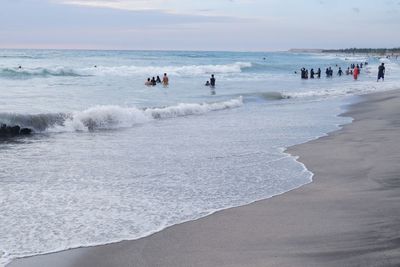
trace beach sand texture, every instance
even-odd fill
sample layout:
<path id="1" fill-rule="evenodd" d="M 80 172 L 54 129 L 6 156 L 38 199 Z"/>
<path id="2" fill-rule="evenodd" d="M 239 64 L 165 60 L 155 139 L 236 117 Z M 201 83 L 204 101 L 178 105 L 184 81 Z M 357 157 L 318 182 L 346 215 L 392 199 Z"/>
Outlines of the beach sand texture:
<path id="1" fill-rule="evenodd" d="M 202 219 L 173 226 L 151 236 L 133 241 L 126 241 L 108 245 L 77 249 L 45 255 L 15 260 L 8 267 L 79 266 L 95 267 L 108 266 L 174 267 L 215 266 L 238 267 L 293 266 L 400 266 L 400 90 L 366 96 L 362 102 L 352 106 L 346 115 L 355 118 L 353 123 L 345 126 L 340 130 L 317 140 L 290 148 L 288 152 L 297 156 L 315 174 L 313 183 L 276 197 L 241 207 L 221 211 Z"/>

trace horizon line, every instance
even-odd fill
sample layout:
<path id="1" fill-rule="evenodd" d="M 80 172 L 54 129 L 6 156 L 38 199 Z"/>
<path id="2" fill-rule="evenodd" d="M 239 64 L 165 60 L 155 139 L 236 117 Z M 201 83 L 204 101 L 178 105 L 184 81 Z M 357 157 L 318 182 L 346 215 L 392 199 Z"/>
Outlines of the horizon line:
<path id="1" fill-rule="evenodd" d="M 9 47 L 0 47 L 0 50 L 55 50 L 78 51 L 133 51 L 142 52 L 140 51 L 147 52 L 226 52 L 249 53 L 260 53 L 283 52 L 289 52 L 290 49 L 274 50 L 212 50 L 190 49 L 136 49 L 120 49 L 98 48 L 42 48 L 38 47 L 34 48 L 24 47 L 19 47 L 15 48 Z"/>

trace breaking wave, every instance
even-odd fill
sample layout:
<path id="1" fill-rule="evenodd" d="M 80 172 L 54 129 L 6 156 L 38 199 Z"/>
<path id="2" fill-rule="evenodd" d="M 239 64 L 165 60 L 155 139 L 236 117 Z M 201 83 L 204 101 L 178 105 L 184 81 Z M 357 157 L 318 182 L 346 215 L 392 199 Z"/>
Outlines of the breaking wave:
<path id="1" fill-rule="evenodd" d="M 198 65 L 176 66 L 97 66 L 82 68 L 52 67 L 54 68 L 0 68 L 0 78 L 18 79 L 41 78 L 60 76 L 78 77 L 81 76 L 107 76 L 111 75 L 116 76 L 131 76 L 136 74 L 145 76 L 150 75 L 161 74 L 166 72 L 171 75 L 184 76 L 188 76 L 209 74 L 213 73 L 217 74 L 232 73 L 241 73 L 244 69 L 252 67 L 252 63 L 246 62 L 236 62 L 236 63 L 221 65 Z"/>
<path id="2" fill-rule="evenodd" d="M 161 74 L 166 72 L 171 75 L 184 76 L 188 76 L 208 74 L 215 73 L 215 74 L 234 73 L 241 73 L 244 69 L 252 67 L 252 63 L 246 62 L 234 62 L 236 63 L 221 65 L 198 65 L 176 66 L 116 66 L 112 67 L 104 66 L 98 66 L 97 68 L 83 69 L 82 71 L 87 74 L 96 75 L 107 75 L 124 76 L 128 76 L 136 74 L 147 75 Z"/>
<path id="3" fill-rule="evenodd" d="M 32 129 L 37 132 L 61 132 L 84 131 L 90 131 L 110 129 L 125 128 L 159 119 L 166 119 L 185 116 L 205 114 L 209 112 L 235 108 L 239 107 L 243 105 L 243 101 L 242 97 L 226 101 L 211 103 L 183 103 L 173 106 L 158 108 L 149 108 L 141 109 L 134 107 L 129 108 L 117 106 L 96 106 L 83 111 L 79 111 L 71 113 L 60 113 L 29 115 L 4 113 L 0 115 L 0 123 L 11 125 L 17 125 L 21 127 L 26 127 Z"/>
<path id="4" fill-rule="evenodd" d="M 315 99 L 323 99 L 331 97 L 356 96 L 364 95 L 366 94 L 394 90 L 398 90 L 398 86 L 399 86 L 397 82 L 386 82 L 378 85 L 376 82 L 371 82 L 361 83 L 357 85 L 348 85 L 340 87 L 325 88 L 321 89 L 303 91 L 293 92 L 286 92 L 282 93 L 283 98 L 302 99 L 310 98 Z"/>
<path id="5" fill-rule="evenodd" d="M 73 76 L 71 77 L 80 76 L 84 76 L 84 74 L 80 74 L 76 71 L 75 70 L 62 67 L 56 67 L 54 68 L 29 68 L 31 69 L 25 68 L 4 68 L 0 69 L 0 77 L 4 78 L 19 79 L 26 79 L 38 77 L 64 76 Z"/>

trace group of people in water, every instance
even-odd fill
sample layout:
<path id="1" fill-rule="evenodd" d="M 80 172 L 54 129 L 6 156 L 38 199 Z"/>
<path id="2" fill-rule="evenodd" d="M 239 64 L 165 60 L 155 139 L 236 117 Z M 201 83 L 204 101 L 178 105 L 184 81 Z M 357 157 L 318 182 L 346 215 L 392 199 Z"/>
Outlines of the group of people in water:
<path id="1" fill-rule="evenodd" d="M 347 75 L 353 75 L 354 80 L 357 80 L 363 67 L 368 65 L 368 61 L 360 64 L 352 64 L 347 68 L 345 72 L 337 65 L 335 66 L 338 67 L 337 75 L 341 77 L 344 73 Z M 316 72 L 312 67 L 310 71 L 310 73 L 307 68 L 302 68 L 301 71 L 301 78 L 304 79 L 314 79 L 315 77 L 320 78 L 321 78 L 321 71 L 320 67 Z M 384 80 L 385 71 L 385 67 L 383 62 L 379 67 L 378 70 L 378 76 L 377 81 L 381 80 L 380 79 Z M 331 67 L 327 67 L 325 71 L 326 77 L 329 78 L 333 77 L 333 70 Z"/>
<path id="2" fill-rule="evenodd" d="M 169 84 L 169 79 L 166 72 L 164 74 L 162 81 L 158 75 L 156 79 L 153 75 L 152 79 L 148 78 L 146 82 L 145 83 L 146 86 L 155 86 L 160 83 L 162 83 L 164 87 L 167 87 Z"/>
<path id="3" fill-rule="evenodd" d="M 164 87 L 167 87 L 169 84 L 169 79 L 166 72 L 164 74 L 162 81 L 158 75 L 156 79 L 153 75 L 152 79 L 148 78 L 146 82 L 145 83 L 146 86 L 155 86 L 160 83 L 162 83 Z M 209 80 L 206 81 L 205 86 L 209 86 L 213 88 L 214 88 L 216 84 L 216 80 L 214 76 L 214 74 L 212 74 Z"/>
<path id="4" fill-rule="evenodd" d="M 216 80 L 214 76 L 214 74 L 212 74 L 210 80 L 207 80 L 205 84 L 205 86 L 215 87 Z"/>
<path id="5" fill-rule="evenodd" d="M 308 69 L 302 68 L 301 71 L 301 78 L 304 79 L 308 79 L 310 76 L 310 79 L 314 79 L 316 74 L 317 78 L 321 78 L 321 70 L 319 67 L 316 73 L 313 68 L 309 71 L 311 72 L 309 74 Z M 296 71 L 295 73 L 297 73 Z M 327 70 L 328 72 L 328 69 Z M 328 76 L 328 73 L 327 74 Z"/>

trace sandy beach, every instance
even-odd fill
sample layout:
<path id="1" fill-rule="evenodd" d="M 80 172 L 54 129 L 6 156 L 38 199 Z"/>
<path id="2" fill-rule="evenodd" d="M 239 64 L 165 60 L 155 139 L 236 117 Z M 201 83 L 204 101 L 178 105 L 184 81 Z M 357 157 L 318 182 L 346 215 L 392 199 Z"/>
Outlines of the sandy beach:
<path id="1" fill-rule="evenodd" d="M 202 219 L 173 226 L 145 238 L 102 246 L 69 250 L 63 252 L 15 260 L 7 267 L 78 266 L 96 267 L 105 266 L 164 266 L 178 267 L 199 266 L 254 267 L 277 266 L 400 266 L 400 155 L 399 151 L 400 135 L 400 91 L 374 94 L 363 97 L 361 102 L 352 106 L 344 116 L 354 117 L 354 122 L 327 136 L 311 142 L 290 148 L 287 153 L 295 155 L 314 173 L 314 182 L 282 195 L 248 205 L 218 212 Z"/>

